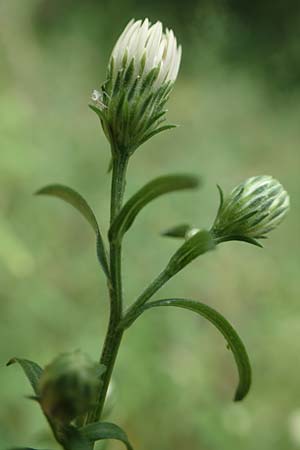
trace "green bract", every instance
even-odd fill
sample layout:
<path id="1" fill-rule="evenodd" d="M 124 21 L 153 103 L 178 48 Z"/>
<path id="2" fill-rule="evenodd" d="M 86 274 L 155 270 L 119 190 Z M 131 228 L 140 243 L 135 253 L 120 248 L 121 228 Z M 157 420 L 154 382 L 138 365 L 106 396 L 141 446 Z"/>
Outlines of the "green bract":
<path id="1" fill-rule="evenodd" d="M 108 67 L 107 78 L 100 91 L 94 90 L 92 94 L 92 108 L 99 114 L 105 134 L 112 146 L 112 151 L 116 153 L 131 154 L 144 142 L 154 135 L 173 126 L 165 123 L 166 110 L 164 108 L 178 73 L 181 57 L 181 47 L 177 45 L 177 41 L 172 30 L 163 31 L 162 22 L 157 22 L 153 25 L 146 19 L 137 21 L 131 20 L 119 38 L 113 50 Z"/>
<path id="2" fill-rule="evenodd" d="M 44 370 L 39 381 L 38 389 L 41 405 L 45 414 L 53 420 L 66 424 L 86 412 L 94 405 L 100 384 L 100 372 L 101 366 L 91 361 L 89 357 L 79 351 L 66 353 L 59 356 L 51 363 Z"/>
<path id="3" fill-rule="evenodd" d="M 265 175 L 252 177 L 248 179 L 233 189 L 231 193 L 224 199 L 220 189 L 221 201 L 218 213 L 212 228 L 212 233 L 217 240 L 221 241 L 238 239 L 238 240 L 263 238 L 280 223 L 288 212 L 290 203 L 288 194 L 279 182 L 271 177 Z"/>

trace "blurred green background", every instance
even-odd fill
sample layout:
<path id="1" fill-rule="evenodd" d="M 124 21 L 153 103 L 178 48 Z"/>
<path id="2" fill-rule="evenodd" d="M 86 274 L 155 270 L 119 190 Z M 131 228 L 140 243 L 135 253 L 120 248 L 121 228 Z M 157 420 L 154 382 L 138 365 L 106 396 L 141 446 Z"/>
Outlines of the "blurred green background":
<path id="1" fill-rule="evenodd" d="M 211 325 L 188 312 L 159 310 L 147 313 L 125 336 L 114 375 L 112 402 L 115 406 L 109 418 L 126 429 L 136 449 L 177 450 L 290 450 L 300 448 L 300 400 L 299 385 L 300 363 L 299 245 L 300 81 L 300 3 L 296 0 L 259 1 L 141 0 L 0 0 L 0 133 L 1 153 L 0 176 L 0 292 L 1 298 L 0 449 L 15 445 L 57 449 L 37 405 L 24 398 L 31 390 L 19 367 L 4 368 L 11 356 L 22 356 L 45 365 L 59 352 L 81 348 L 97 360 L 103 339 L 108 315 L 108 301 L 104 277 L 97 265 L 92 232 L 72 209 L 52 199 L 32 197 L 32 193 L 44 184 L 58 181 L 78 189 L 94 207 L 103 231 L 108 225 L 109 176 L 107 172 L 109 149 L 95 115 L 87 107 L 91 90 L 99 87 L 105 76 L 106 66 L 114 41 L 130 18 L 149 17 L 173 28 L 183 46 L 182 68 L 169 104 L 169 120 L 180 125 L 177 129 L 155 137 L 136 153 L 131 162 L 128 175 L 128 196 L 153 177 L 173 171 L 196 172 L 203 176 L 205 186 L 196 193 L 182 193 L 161 198 L 145 209 L 126 238 L 124 249 L 124 287 L 127 304 L 162 269 L 179 243 L 159 237 L 160 230 L 185 221 L 208 228 L 214 218 L 218 203 L 217 182 L 227 191 L 246 177 L 257 174 L 271 174 L 282 182 L 291 195 L 292 211 L 282 226 L 271 235 L 263 250 L 240 243 L 225 244 L 212 253 L 195 261 L 164 288 L 158 297 L 177 295 L 201 300 L 215 307 L 233 323 L 244 340 L 252 360 L 254 377 L 252 391 L 242 404 L 231 403 L 237 377 L 233 360 L 222 338 Z M 117 443 L 109 443 L 109 449 L 121 448 Z"/>

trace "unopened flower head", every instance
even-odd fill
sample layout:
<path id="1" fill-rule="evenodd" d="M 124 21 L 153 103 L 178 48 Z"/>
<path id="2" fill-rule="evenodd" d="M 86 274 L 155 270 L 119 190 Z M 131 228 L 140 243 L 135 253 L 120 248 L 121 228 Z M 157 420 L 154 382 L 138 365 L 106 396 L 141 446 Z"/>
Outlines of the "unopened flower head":
<path id="1" fill-rule="evenodd" d="M 181 47 L 177 45 L 177 41 L 172 30 L 163 31 L 161 21 L 151 25 L 149 19 L 134 21 L 130 21 L 117 41 L 110 58 L 108 69 L 107 78 L 100 91 L 94 90 L 92 96 L 93 105 L 100 116 L 105 133 L 112 145 L 113 151 L 131 154 L 140 145 L 154 135 L 173 126 L 164 124 L 166 111 L 164 108 L 173 85 L 177 77 L 181 59 Z"/>
<path id="2" fill-rule="evenodd" d="M 287 193 L 279 182 L 270 176 L 256 176 L 248 179 L 233 189 L 231 193 L 224 200 L 221 192 L 221 203 L 212 231 L 215 237 L 222 240 L 238 238 L 245 238 L 254 239 L 263 238 L 281 222 L 289 210 L 289 197 Z"/>
<path id="3" fill-rule="evenodd" d="M 51 418 L 62 423 L 68 423 L 77 417 L 88 411 L 95 403 L 97 394 L 100 384 L 101 366 L 91 361 L 89 357 L 83 353 L 76 351 L 70 353 L 66 353 L 59 356 L 51 363 L 46 367 L 40 379 L 39 384 L 40 403 L 46 415 Z"/>

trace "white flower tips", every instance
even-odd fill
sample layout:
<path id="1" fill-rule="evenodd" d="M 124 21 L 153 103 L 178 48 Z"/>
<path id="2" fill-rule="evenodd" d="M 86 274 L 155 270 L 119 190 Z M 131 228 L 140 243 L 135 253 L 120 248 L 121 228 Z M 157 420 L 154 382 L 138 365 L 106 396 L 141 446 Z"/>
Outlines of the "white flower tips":
<path id="1" fill-rule="evenodd" d="M 280 183 L 270 176 L 256 176 L 248 179 L 233 189 L 227 198 L 223 199 L 223 195 L 221 191 L 221 203 L 212 231 L 217 240 L 221 241 L 238 239 L 251 241 L 253 239 L 265 238 L 267 234 L 279 225 L 288 212 L 290 203 L 289 196 Z"/>
<path id="2" fill-rule="evenodd" d="M 166 111 L 164 107 L 168 99 L 170 92 L 178 74 L 181 58 L 181 47 L 177 45 L 177 41 L 172 30 L 163 31 L 163 25 L 159 22 L 152 25 L 147 19 L 143 20 L 130 21 L 117 41 L 111 55 L 108 68 L 107 78 L 101 89 L 101 92 L 94 90 L 91 98 L 94 108 L 99 115 L 106 135 L 111 143 L 113 152 L 132 154 L 137 147 L 154 135 L 164 130 L 172 127 L 172 125 L 164 124 Z"/>
<path id="3" fill-rule="evenodd" d="M 141 19 L 137 21 L 131 20 L 119 38 L 112 52 L 110 64 L 113 60 L 115 75 L 117 75 L 118 71 L 122 70 L 134 60 L 134 75 L 143 78 L 153 69 L 159 69 L 155 83 L 155 87 L 158 87 L 164 83 L 169 81 L 174 82 L 177 76 L 180 64 L 181 56 L 181 46 L 178 47 L 176 39 L 172 30 L 167 30 L 164 34 L 161 22 L 157 22 L 153 26 L 146 18 L 142 23 Z"/>
<path id="4" fill-rule="evenodd" d="M 70 353 L 66 353 L 59 356 L 45 368 L 39 382 L 39 386 L 40 404 L 46 416 L 64 424 L 68 424 L 74 419 L 87 411 L 94 406 L 100 385 L 101 366 L 91 361 L 88 356 L 83 353 L 78 351 Z"/>

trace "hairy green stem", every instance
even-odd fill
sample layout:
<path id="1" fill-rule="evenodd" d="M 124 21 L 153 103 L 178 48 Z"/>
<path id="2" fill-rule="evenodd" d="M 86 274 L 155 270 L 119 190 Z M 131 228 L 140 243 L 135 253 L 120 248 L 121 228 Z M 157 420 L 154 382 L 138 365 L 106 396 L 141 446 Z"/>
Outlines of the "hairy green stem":
<path id="1" fill-rule="evenodd" d="M 112 173 L 111 196 L 111 210 L 110 223 L 112 223 L 116 216 L 119 212 L 122 206 L 123 198 L 125 189 L 126 181 L 126 173 L 128 162 L 128 155 L 118 155 L 114 157 L 112 163 Z"/>
<path id="2" fill-rule="evenodd" d="M 100 419 L 103 409 L 108 388 L 122 337 L 123 331 L 120 330 L 119 325 L 122 318 L 123 307 L 122 304 L 122 287 L 121 264 L 121 242 L 113 236 L 110 242 L 110 272 L 111 276 L 110 283 L 110 315 L 108 328 L 100 360 L 100 363 L 107 367 L 102 377 L 102 384 L 96 408 L 89 414 L 86 423 L 94 422 Z M 125 181 L 128 158 L 121 155 L 115 155 L 113 159 L 111 193 L 111 213 L 110 222 L 111 224 L 121 209 L 125 188 L 126 179 Z"/>
<path id="3" fill-rule="evenodd" d="M 164 269 L 151 283 L 142 293 L 137 299 L 132 306 L 128 308 L 124 315 L 124 317 L 120 324 L 120 329 L 124 330 L 134 321 L 138 314 L 140 307 L 146 303 L 165 283 L 171 278 L 173 274 L 166 269 Z"/>

